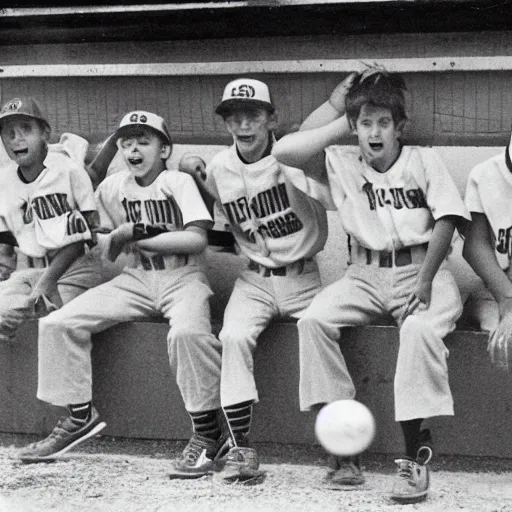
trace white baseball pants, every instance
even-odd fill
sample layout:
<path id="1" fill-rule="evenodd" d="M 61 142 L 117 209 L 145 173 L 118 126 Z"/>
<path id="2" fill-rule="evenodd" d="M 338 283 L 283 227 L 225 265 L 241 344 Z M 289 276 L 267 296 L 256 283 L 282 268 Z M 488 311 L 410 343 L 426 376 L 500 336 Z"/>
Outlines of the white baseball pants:
<path id="1" fill-rule="evenodd" d="M 382 268 L 370 265 L 354 264 L 349 266 L 343 278 L 327 287 L 317 296 L 298 322 L 301 372 L 300 377 L 300 410 L 310 410 L 313 406 L 338 400 L 354 398 L 356 391 L 346 366 L 339 343 L 343 348 L 341 327 L 367 324 L 380 315 L 390 313 L 398 323 L 404 305 L 416 281 L 421 265 L 413 264 L 401 267 Z M 443 264 L 433 280 L 430 308 L 420 306 L 413 315 L 408 316 L 400 327 L 400 342 L 394 382 L 395 414 L 396 422 L 442 415 L 453 415 L 453 401 L 449 385 L 447 363 L 448 351 L 442 339 L 455 328 L 455 323 L 463 310 L 457 285 L 451 273 Z"/>
<path id="2" fill-rule="evenodd" d="M 209 300 L 212 293 L 202 267 L 186 266 L 173 270 L 147 270 L 126 268 L 118 277 L 79 296 L 69 305 L 41 319 L 39 323 L 39 380 L 37 398 L 59 406 L 86 402 L 92 399 L 91 335 L 102 331 L 118 323 L 132 321 L 150 316 L 162 315 L 169 321 L 170 327 L 167 340 L 170 364 L 183 398 L 187 411 L 196 412 L 220 408 L 220 368 L 221 362 L 220 343 L 211 332 Z"/>
<path id="3" fill-rule="evenodd" d="M 302 273 L 298 275 L 275 276 L 263 277 L 251 270 L 245 270 L 236 282 L 224 314 L 223 327 L 219 335 L 222 345 L 221 403 L 223 407 L 251 400 L 258 401 L 258 395 L 253 370 L 254 363 L 253 356 L 259 336 L 275 316 L 298 318 L 322 287 L 317 264 L 312 260 L 306 262 Z"/>
<path id="4" fill-rule="evenodd" d="M 26 320 L 37 318 L 33 304 L 29 299 L 32 290 L 44 272 L 44 268 L 23 268 L 12 273 L 8 280 L 0 282 L 0 341 L 13 339 L 19 326 Z M 96 252 L 92 252 L 77 259 L 61 277 L 58 282 L 58 290 L 61 301 L 65 304 L 82 293 L 87 289 L 98 285 L 113 277 L 116 271 L 115 267 L 108 265 L 101 260 Z"/>

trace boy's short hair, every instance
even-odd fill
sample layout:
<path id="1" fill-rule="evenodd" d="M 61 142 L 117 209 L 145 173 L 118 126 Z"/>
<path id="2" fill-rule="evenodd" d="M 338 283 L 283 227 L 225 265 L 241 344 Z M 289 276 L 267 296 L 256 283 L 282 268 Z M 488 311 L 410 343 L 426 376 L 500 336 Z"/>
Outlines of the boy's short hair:
<path id="1" fill-rule="evenodd" d="M 5 119 L 9 117 L 16 116 L 31 118 L 35 119 L 45 128 L 50 129 L 50 125 L 46 117 L 43 113 L 40 107 L 34 98 L 22 96 L 14 98 L 6 102 L 2 107 L 0 111 L 0 130 Z"/>
<path id="2" fill-rule="evenodd" d="M 371 68 L 357 75 L 345 98 L 345 107 L 347 116 L 352 124 L 355 124 L 359 116 L 362 107 L 367 104 L 376 107 L 388 108 L 391 112 L 395 124 L 407 120 L 404 94 L 407 89 L 403 77 L 399 74 L 391 74 L 384 70 L 377 68 Z"/>
<path id="3" fill-rule="evenodd" d="M 239 78 L 228 83 L 225 87 L 221 103 L 217 107 L 215 112 L 225 118 L 235 108 L 264 108 L 271 114 L 275 112 L 275 108 L 271 96 L 268 86 L 263 82 L 259 80 L 247 78 Z"/>
<path id="4" fill-rule="evenodd" d="M 136 127 L 144 127 L 148 128 L 159 136 L 163 143 L 172 147 L 172 142 L 170 134 L 166 124 L 163 118 L 153 113 L 139 110 L 130 112 L 123 117 L 114 135 L 115 140 L 122 138 Z"/>

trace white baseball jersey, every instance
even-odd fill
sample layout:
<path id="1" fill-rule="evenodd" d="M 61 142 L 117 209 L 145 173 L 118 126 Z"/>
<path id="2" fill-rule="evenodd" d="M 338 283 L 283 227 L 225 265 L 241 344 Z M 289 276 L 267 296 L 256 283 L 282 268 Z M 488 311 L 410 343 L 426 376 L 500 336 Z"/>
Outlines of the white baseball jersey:
<path id="1" fill-rule="evenodd" d="M 484 214 L 487 218 L 492 230 L 498 262 L 502 269 L 509 267 L 512 254 L 512 170 L 507 167 L 505 156 L 505 152 L 476 165 L 470 172 L 466 188 L 465 201 L 468 211 Z"/>
<path id="2" fill-rule="evenodd" d="M 42 257 L 72 243 L 91 239 L 91 234 L 87 223 L 80 212 L 95 210 L 93 187 L 89 177 L 85 170 L 63 153 L 49 151 L 44 161 L 45 168 L 33 182 L 27 183 L 19 171 L 16 164 L 12 161 L 2 169 L 1 188 L 2 200 L 0 204 L 0 232 L 10 232 L 15 238 L 22 253 L 32 257 Z"/>
<path id="3" fill-rule="evenodd" d="M 124 170 L 107 177 L 98 187 L 95 194 L 96 202 L 102 227 L 113 229 L 126 222 L 141 223 L 153 225 L 158 224 L 168 224 L 171 230 L 183 230 L 191 224 L 206 229 L 212 228 L 213 222 L 192 177 L 184 173 L 172 170 L 164 170 L 154 181 L 151 185 L 143 187 L 136 182 L 135 178 L 128 170 Z M 164 262 L 166 268 L 176 268 L 183 265 L 183 255 L 155 255 L 156 260 Z M 188 255 L 188 264 L 204 264 L 203 254 L 198 255 Z M 144 266 L 144 256 L 135 250 L 139 265 Z"/>
<path id="4" fill-rule="evenodd" d="M 254 163 L 246 164 L 240 160 L 234 145 L 215 156 L 208 165 L 206 169 L 207 176 L 206 185 L 222 208 L 242 253 L 250 259 L 266 267 L 275 268 L 292 263 L 302 258 L 311 257 L 324 248 L 328 233 L 326 209 L 334 207 L 327 187 L 307 178 L 301 170 L 281 165 L 273 156 L 269 155 Z"/>
<path id="5" fill-rule="evenodd" d="M 339 211 L 345 231 L 361 245 L 368 249 L 389 251 L 428 242 L 436 220 L 444 216 L 453 215 L 472 220 L 452 178 L 437 153 L 431 148 L 408 146 L 402 148 L 400 156 L 387 172 L 379 173 L 366 163 L 357 146 L 331 146 L 326 149 L 326 164 L 333 199 Z"/>

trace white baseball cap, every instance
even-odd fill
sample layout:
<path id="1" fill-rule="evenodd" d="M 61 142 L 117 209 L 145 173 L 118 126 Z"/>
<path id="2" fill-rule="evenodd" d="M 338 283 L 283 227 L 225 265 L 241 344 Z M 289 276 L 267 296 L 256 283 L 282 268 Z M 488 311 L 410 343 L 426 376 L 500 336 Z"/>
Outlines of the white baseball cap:
<path id="1" fill-rule="evenodd" d="M 230 111 L 233 107 L 242 107 L 251 105 L 255 107 L 259 107 L 267 109 L 270 113 L 274 112 L 275 108 L 273 104 L 268 86 L 259 80 L 246 78 L 239 78 L 228 83 L 225 87 L 221 103 L 217 107 L 215 112 L 220 115 L 224 115 Z"/>
<path id="2" fill-rule="evenodd" d="M 171 138 L 166 124 L 163 118 L 153 113 L 145 111 L 139 110 L 130 112 L 123 117 L 118 128 L 113 136 L 117 139 L 124 136 L 129 131 L 130 127 L 137 126 L 146 126 L 151 128 L 160 134 L 169 145 L 172 145 Z"/>

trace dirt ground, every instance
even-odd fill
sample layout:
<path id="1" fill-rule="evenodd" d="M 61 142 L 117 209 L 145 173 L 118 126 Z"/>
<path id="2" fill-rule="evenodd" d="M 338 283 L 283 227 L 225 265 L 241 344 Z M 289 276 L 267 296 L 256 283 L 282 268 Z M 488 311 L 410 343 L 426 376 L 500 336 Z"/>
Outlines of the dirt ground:
<path id="1" fill-rule="evenodd" d="M 431 467 L 431 491 L 428 500 L 421 504 L 397 505 L 388 498 L 394 475 L 393 456 L 380 454 L 364 454 L 367 482 L 361 489 L 343 492 L 322 488 L 322 479 L 325 473 L 325 456 L 319 447 L 311 446 L 257 444 L 263 468 L 269 471 L 264 484 L 250 487 L 220 484 L 208 477 L 193 481 L 170 481 L 167 477 L 169 459 L 177 455 L 184 446 L 184 442 L 130 440 L 101 437 L 88 442 L 61 460 L 51 464 L 25 465 L 16 460 L 17 448 L 36 439 L 32 436 L 0 434 L 0 512 L 67 512 L 85 510 L 89 512 L 155 512 L 188 511 L 195 512 L 282 511 L 326 512 L 335 511 L 371 512 L 392 511 L 453 512 L 457 511 L 496 512 L 512 511 L 512 459 L 438 456 Z"/>

